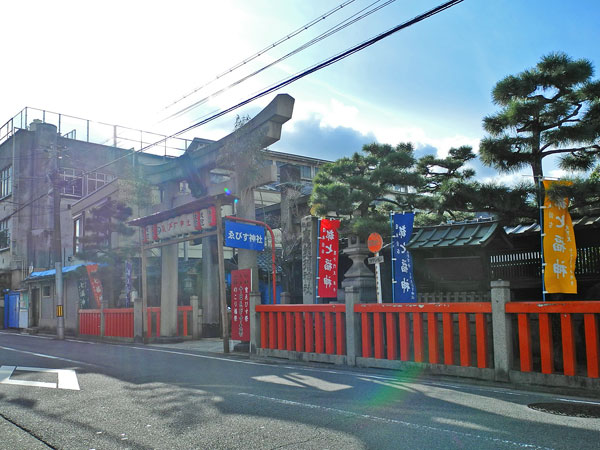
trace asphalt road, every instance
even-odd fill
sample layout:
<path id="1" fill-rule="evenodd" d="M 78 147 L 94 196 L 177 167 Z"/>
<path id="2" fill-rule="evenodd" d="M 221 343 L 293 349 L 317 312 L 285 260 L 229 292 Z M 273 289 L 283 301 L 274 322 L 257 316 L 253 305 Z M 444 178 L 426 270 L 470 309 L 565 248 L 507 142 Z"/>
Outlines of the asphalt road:
<path id="1" fill-rule="evenodd" d="M 162 449 L 275 448 L 306 449 L 422 449 L 543 448 L 600 449 L 600 419 L 561 416 L 533 410 L 526 405 L 533 403 L 560 401 L 579 405 L 600 405 L 597 399 L 562 395 L 560 391 L 534 392 L 471 381 L 422 377 L 420 373 L 360 369 L 354 370 L 336 366 L 291 364 L 250 359 L 244 355 L 227 355 L 190 350 L 182 346 L 138 346 L 66 341 L 0 332 L 0 449 L 63 448 L 67 449 L 158 448 Z"/>

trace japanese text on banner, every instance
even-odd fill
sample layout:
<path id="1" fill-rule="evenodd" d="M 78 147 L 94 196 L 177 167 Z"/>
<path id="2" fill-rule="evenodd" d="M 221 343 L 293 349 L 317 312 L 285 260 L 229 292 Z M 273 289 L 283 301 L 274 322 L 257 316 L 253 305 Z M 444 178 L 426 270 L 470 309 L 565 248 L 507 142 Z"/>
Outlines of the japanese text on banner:
<path id="1" fill-rule="evenodd" d="M 244 341 L 250 341 L 250 293 L 252 289 L 251 284 L 251 269 L 243 269 L 241 270 L 235 270 L 231 271 L 231 335 L 232 339 Z"/>
<path id="2" fill-rule="evenodd" d="M 392 239 L 393 299 L 394 303 L 407 302 L 417 302 L 416 287 L 414 282 L 412 256 L 406 247 L 410 239 L 413 231 L 414 213 L 392 213 Z"/>
<path id="3" fill-rule="evenodd" d="M 100 308 L 102 303 L 103 297 L 103 293 L 101 281 L 96 277 L 96 273 L 98 269 L 98 264 L 93 264 L 91 265 L 87 265 L 86 268 L 89 278 L 92 291 L 97 307 Z"/>
<path id="4" fill-rule="evenodd" d="M 577 284 L 575 276 L 576 248 L 575 237 L 572 222 L 568 210 L 569 202 L 567 198 L 557 201 L 553 201 L 546 195 L 544 203 L 544 235 L 543 242 L 545 269 L 544 274 L 545 291 L 549 293 L 577 293 Z M 547 180 L 543 180 L 544 186 L 547 190 L 553 183 L 566 183 Z"/>
<path id="5" fill-rule="evenodd" d="M 339 242 L 339 238 L 338 229 L 340 225 L 340 220 L 320 219 L 319 232 L 318 287 L 317 296 L 323 298 L 336 298 L 338 289 Z"/>

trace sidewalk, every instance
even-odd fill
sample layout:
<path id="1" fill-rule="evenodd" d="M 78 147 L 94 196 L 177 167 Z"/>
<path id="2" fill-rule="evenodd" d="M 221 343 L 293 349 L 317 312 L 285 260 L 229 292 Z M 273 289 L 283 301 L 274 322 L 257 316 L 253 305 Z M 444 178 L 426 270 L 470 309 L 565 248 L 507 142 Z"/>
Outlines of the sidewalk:
<path id="1" fill-rule="evenodd" d="M 187 340 L 182 342 L 172 343 L 151 343 L 146 345 L 164 348 L 171 348 L 183 350 L 187 350 L 216 353 L 224 353 L 224 349 L 223 340 L 220 338 L 205 338 L 198 340 Z M 234 353 L 234 348 L 236 344 L 240 343 L 240 341 L 234 340 L 229 340 L 229 345 L 230 353 Z M 243 352 L 243 354 L 247 354 L 247 352 Z"/>

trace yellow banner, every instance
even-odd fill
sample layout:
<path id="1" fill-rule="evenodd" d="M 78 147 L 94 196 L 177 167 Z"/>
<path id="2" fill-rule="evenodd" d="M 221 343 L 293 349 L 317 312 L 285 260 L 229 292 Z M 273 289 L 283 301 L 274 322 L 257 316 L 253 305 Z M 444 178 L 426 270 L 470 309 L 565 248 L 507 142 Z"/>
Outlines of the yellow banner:
<path id="1" fill-rule="evenodd" d="M 577 284 L 575 276 L 576 246 L 572 222 L 568 209 L 569 203 L 568 198 L 552 202 L 547 194 L 544 203 L 544 236 L 543 241 L 545 269 L 544 275 L 545 289 L 547 293 L 577 293 Z M 543 180 L 546 191 L 553 183 L 569 183 L 557 181 Z"/>

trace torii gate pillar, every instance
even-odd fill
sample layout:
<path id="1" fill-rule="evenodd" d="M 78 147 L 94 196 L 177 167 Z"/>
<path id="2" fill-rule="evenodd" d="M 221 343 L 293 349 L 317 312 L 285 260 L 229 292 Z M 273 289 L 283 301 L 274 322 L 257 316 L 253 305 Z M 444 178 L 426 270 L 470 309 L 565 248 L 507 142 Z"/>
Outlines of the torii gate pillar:
<path id="1" fill-rule="evenodd" d="M 169 185 L 173 182 L 187 180 L 194 197 L 215 197 L 223 193 L 224 186 L 230 188 L 233 194 L 240 198 L 237 209 L 238 217 L 255 220 L 254 188 L 276 180 L 275 167 L 267 167 L 260 176 L 249 185 L 239 186 L 238 176 L 225 183 L 211 183 L 210 171 L 218 167 L 220 154 L 226 149 L 229 158 L 243 158 L 243 152 L 249 150 L 263 149 L 280 140 L 282 125 L 292 117 L 294 98 L 286 94 L 279 94 L 260 113 L 234 132 L 216 142 L 194 139 L 183 156 L 171 160 L 163 164 L 151 166 L 141 166 L 142 176 L 152 184 Z M 167 246 L 164 249 L 163 266 L 172 266 L 161 274 L 163 289 L 161 289 L 161 336 L 176 336 L 177 286 L 177 274 L 172 272 L 177 270 L 177 251 Z M 202 302 L 205 315 L 203 320 L 211 325 L 218 317 L 219 284 L 213 274 L 217 271 L 214 265 L 211 269 L 203 270 L 203 283 Z M 252 268 L 254 290 L 258 290 L 258 270 L 256 253 L 248 250 L 239 250 L 239 268 Z M 203 239 L 203 263 L 212 259 L 214 243 L 212 238 Z M 211 267 L 217 261 L 210 261 Z M 175 285 L 171 281 L 166 280 L 175 280 Z M 163 329 L 163 316 L 165 320 Z"/>

